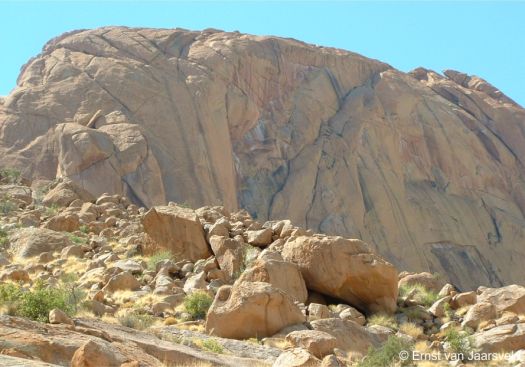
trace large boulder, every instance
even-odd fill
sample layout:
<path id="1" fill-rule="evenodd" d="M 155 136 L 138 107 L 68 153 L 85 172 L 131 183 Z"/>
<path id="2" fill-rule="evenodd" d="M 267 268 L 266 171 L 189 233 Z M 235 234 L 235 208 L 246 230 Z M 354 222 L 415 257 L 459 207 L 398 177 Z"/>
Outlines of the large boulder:
<path id="1" fill-rule="evenodd" d="M 525 314 L 525 287 L 517 285 L 510 285 L 500 288 L 480 288 L 477 297 L 477 302 L 486 302 L 494 304 L 498 312 L 509 311 L 518 314 Z"/>
<path id="2" fill-rule="evenodd" d="M 521 323 L 517 324 L 510 324 L 498 326 L 485 331 L 479 332 L 473 335 L 474 344 L 481 352 L 488 353 L 508 352 L 515 351 L 522 349 L 525 349 L 525 323 Z"/>
<path id="3" fill-rule="evenodd" d="M 281 290 L 263 282 L 237 282 L 232 286 L 224 286 L 219 289 L 207 315 L 206 326 L 206 331 L 211 334 L 227 338 L 244 339 L 255 337 L 265 337 L 270 336 L 287 326 L 304 322 L 305 318 L 301 311 L 294 303 L 293 299 Z"/>
<path id="4" fill-rule="evenodd" d="M 126 358 L 114 348 L 111 347 L 110 343 L 103 341 L 99 341 L 89 340 L 76 351 L 75 352 L 71 361 L 71 367 L 120 367 L 126 360 Z"/>
<path id="5" fill-rule="evenodd" d="M 329 318 L 312 321 L 311 324 L 312 328 L 317 331 L 325 332 L 333 336 L 337 339 L 336 347 L 349 353 L 349 357 L 352 359 L 358 359 L 366 354 L 370 347 L 377 347 L 386 341 L 387 337 L 386 335 L 367 328 L 360 325 L 355 322 L 347 320 L 343 320 L 338 318 Z"/>
<path id="6" fill-rule="evenodd" d="M 303 348 L 318 358 L 322 358 L 327 355 L 333 352 L 333 350 L 337 345 L 337 341 L 335 337 L 325 332 L 316 330 L 299 330 L 289 333 L 286 337 L 286 341 L 294 347 Z"/>
<path id="7" fill-rule="evenodd" d="M 307 236 L 292 237 L 285 243 L 282 253 L 283 258 L 298 265 L 308 288 L 327 295 L 343 299 L 353 306 L 368 313 L 380 312 L 391 313 L 395 311 L 398 292 L 397 283 L 397 270 L 393 266 L 371 251 L 368 245 L 362 241 L 329 236 L 316 235 L 311 237 Z"/>
<path id="8" fill-rule="evenodd" d="M 219 265 L 220 269 L 226 272 L 230 278 L 233 278 L 241 273 L 241 269 L 244 263 L 244 258 L 243 245 L 236 240 L 224 236 L 212 235 L 209 240 L 211 248 Z"/>
<path id="9" fill-rule="evenodd" d="M 87 191 L 80 187 L 70 180 L 65 179 L 57 184 L 57 185 L 47 192 L 43 199 L 43 204 L 49 206 L 53 205 L 62 206 L 67 206 L 75 200 L 80 200 L 85 202 L 89 202 L 94 201 L 95 198 Z"/>
<path id="10" fill-rule="evenodd" d="M 37 256 L 44 252 L 59 252 L 66 247 L 72 245 L 72 243 L 66 234 L 43 228 L 23 228 L 13 233 L 10 237 L 10 250 L 15 254 L 23 258 L 28 258 Z"/>
<path id="11" fill-rule="evenodd" d="M 211 253 L 205 239 L 204 231 L 196 213 L 191 209 L 171 205 L 169 206 L 157 206 L 152 208 L 146 213 L 142 219 L 142 223 L 145 231 L 158 247 L 167 249 L 172 252 L 174 256 L 180 259 L 189 260 L 193 262 L 197 260 L 209 257 Z"/>
<path id="12" fill-rule="evenodd" d="M 250 268 L 244 271 L 239 280 L 239 281 L 258 282 L 264 282 L 269 283 L 273 286 L 280 289 L 297 301 L 304 303 L 308 299 L 308 294 L 305 283 L 300 270 L 296 264 L 284 261 L 259 259 L 254 262 Z"/>
<path id="13" fill-rule="evenodd" d="M 434 292 L 438 293 L 442 289 L 446 282 L 443 278 L 437 275 L 426 272 L 421 272 L 423 273 L 409 274 L 401 278 L 398 283 L 399 287 L 405 286 L 422 285 L 427 289 Z"/>

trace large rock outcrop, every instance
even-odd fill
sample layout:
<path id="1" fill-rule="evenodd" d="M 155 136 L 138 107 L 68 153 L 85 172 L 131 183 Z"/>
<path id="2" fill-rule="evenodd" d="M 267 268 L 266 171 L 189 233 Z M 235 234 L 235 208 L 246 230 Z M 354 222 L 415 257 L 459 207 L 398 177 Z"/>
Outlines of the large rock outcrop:
<path id="1" fill-rule="evenodd" d="M 97 196 L 104 192 L 127 195 L 136 203 L 152 206 L 172 201 L 185 202 L 194 207 L 222 202 L 230 210 L 241 206 L 259 218 L 290 218 L 294 224 L 325 233 L 362 238 L 401 269 L 444 273 L 460 288 L 475 288 L 480 284 L 495 286 L 521 281 L 525 250 L 521 244 L 525 237 L 525 189 L 523 161 L 525 154 L 525 110 L 482 79 L 449 70 L 443 75 L 421 68 L 407 74 L 374 60 L 346 51 L 309 45 L 293 40 L 208 30 L 197 32 L 175 29 L 156 29 L 111 27 L 67 33 L 48 42 L 41 53 L 24 66 L 14 91 L 0 102 L 0 153 L 3 165 L 18 167 L 28 177 L 67 177 Z"/>
<path id="2" fill-rule="evenodd" d="M 391 313 L 395 312 L 398 292 L 398 274 L 396 269 L 389 263 L 371 251 L 366 243 L 359 240 L 352 240 L 328 236 L 317 235 L 313 236 L 306 236 L 292 237 L 285 243 L 282 253 L 283 258 L 287 261 L 297 264 L 308 288 L 330 296 L 339 298 L 368 313 L 382 312 Z"/>

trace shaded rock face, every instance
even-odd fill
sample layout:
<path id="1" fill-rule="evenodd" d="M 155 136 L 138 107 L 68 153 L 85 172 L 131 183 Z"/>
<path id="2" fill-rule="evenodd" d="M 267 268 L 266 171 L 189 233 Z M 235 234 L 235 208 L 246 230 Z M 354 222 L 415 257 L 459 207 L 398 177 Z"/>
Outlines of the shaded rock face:
<path id="1" fill-rule="evenodd" d="M 4 164 L 21 168 L 26 176 L 66 176 L 97 196 L 103 192 L 128 195 L 134 202 L 150 206 L 172 201 L 187 202 L 192 206 L 221 202 L 229 209 L 243 207 L 259 218 L 290 218 L 294 224 L 331 234 L 360 238 L 373 245 L 396 266 L 415 271 L 441 272 L 462 289 L 518 282 L 525 257 L 524 240 L 525 185 L 523 177 L 525 111 L 484 80 L 449 70 L 444 77 L 423 68 L 406 75 L 385 64 L 345 51 L 308 45 L 294 40 L 210 31 L 197 32 L 161 29 L 100 28 L 95 30 L 71 32 L 50 41 L 41 54 L 27 63 L 18 80 L 18 86 L 0 105 L 0 155 Z"/>

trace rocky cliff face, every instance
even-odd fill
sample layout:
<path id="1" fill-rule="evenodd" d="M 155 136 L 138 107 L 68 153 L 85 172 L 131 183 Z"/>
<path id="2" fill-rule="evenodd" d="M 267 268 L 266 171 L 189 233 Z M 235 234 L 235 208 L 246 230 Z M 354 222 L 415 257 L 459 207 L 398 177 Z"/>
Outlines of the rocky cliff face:
<path id="1" fill-rule="evenodd" d="M 136 203 L 149 206 L 170 201 L 185 202 L 193 206 L 221 203 L 230 209 L 243 207 L 259 219 L 290 218 L 295 224 L 331 234 L 364 239 L 400 268 L 446 274 L 454 284 L 464 288 L 524 281 L 525 191 L 523 160 L 525 156 L 525 110 L 483 80 L 449 70 L 444 76 L 420 68 L 407 75 L 387 65 L 346 51 L 313 46 L 293 40 L 208 30 L 201 32 L 154 29 L 103 28 L 95 30 L 70 32 L 49 42 L 40 55 L 26 63 L 15 90 L 0 102 L 0 150 L 2 165 L 20 167 L 28 178 L 66 176 L 97 196 L 104 192 L 127 195 Z"/>

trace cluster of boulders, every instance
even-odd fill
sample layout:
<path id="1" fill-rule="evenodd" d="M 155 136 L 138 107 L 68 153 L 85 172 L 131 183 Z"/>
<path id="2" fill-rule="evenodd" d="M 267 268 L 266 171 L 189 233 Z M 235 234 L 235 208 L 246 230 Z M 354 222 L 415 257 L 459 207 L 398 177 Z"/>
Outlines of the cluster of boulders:
<path id="1" fill-rule="evenodd" d="M 205 207 L 195 210 L 173 203 L 148 209 L 140 208 L 121 196 L 104 194 L 96 198 L 67 180 L 51 183 L 36 182 L 30 187 L 19 184 L 0 185 L 3 200 L 9 200 L 8 210 L 0 216 L 0 228 L 6 235 L 0 254 L 0 281 L 20 284 L 28 290 L 38 280 L 51 287 L 58 285 L 66 275 L 73 275 L 73 286 L 84 291 L 83 310 L 97 317 L 115 321 L 129 314 L 147 315 L 157 321 L 155 329 L 167 325 L 184 328 L 192 326 L 215 338 L 254 339 L 266 347 L 285 349 L 273 362 L 273 366 L 340 366 L 361 360 L 371 347 L 378 348 L 392 335 L 416 342 L 423 342 L 432 350 L 447 351 L 446 330 L 454 328 L 470 331 L 478 348 L 485 351 L 525 349 L 525 288 L 517 286 L 462 292 L 435 275 L 427 273 L 398 273 L 394 267 L 376 254 L 362 241 L 318 234 L 295 226 L 288 220 L 259 223 L 243 210 L 231 213 L 221 206 Z M 197 292 L 213 300 L 202 321 L 184 307 L 185 300 Z M 49 322 L 74 328 L 78 320 L 55 308 L 49 315 Z M 434 304 L 424 304 L 416 293 L 422 289 L 436 296 Z M 375 314 L 394 319 L 395 325 L 373 323 Z M 411 336 L 401 326 L 410 322 L 422 332 Z M 86 344 L 75 355 L 74 361 L 90 351 L 94 345 Z M 408 290 L 398 297 L 398 289 Z"/>

